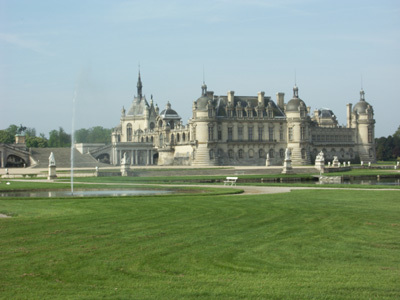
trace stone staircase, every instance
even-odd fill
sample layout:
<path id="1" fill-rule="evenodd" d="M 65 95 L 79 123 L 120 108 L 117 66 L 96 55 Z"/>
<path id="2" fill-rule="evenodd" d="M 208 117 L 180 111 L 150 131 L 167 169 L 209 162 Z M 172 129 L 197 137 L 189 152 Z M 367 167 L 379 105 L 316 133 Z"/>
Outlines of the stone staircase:
<path id="1" fill-rule="evenodd" d="M 311 164 L 310 155 L 310 151 L 309 153 L 308 149 L 306 154 L 307 160 L 305 161 L 303 160 L 301 154 L 301 149 L 296 148 L 294 149 L 293 149 L 291 157 L 292 163 L 292 165 L 307 165 Z"/>
<path id="2" fill-rule="evenodd" d="M 31 167 L 38 168 L 47 168 L 49 163 L 48 159 L 52 151 L 56 161 L 56 166 L 59 168 L 67 168 L 71 167 L 71 148 L 31 148 L 31 158 L 33 162 Z M 101 167 L 109 167 L 109 164 L 100 163 L 89 154 L 81 154 L 78 150 L 74 149 L 74 167 L 81 168 L 95 168 L 96 166 Z"/>
<path id="3" fill-rule="evenodd" d="M 199 144 L 197 148 L 195 154 L 195 158 L 193 162 L 192 161 L 192 166 L 211 166 L 216 165 L 215 160 L 210 160 L 209 155 L 209 150 L 205 144 Z"/>

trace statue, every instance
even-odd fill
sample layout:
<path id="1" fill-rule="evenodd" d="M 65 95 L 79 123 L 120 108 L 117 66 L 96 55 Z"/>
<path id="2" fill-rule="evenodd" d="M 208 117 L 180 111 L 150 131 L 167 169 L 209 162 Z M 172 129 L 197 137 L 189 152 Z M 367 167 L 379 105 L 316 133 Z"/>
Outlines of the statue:
<path id="1" fill-rule="evenodd" d="M 17 129 L 17 133 L 20 134 L 24 134 L 27 128 L 21 124 L 19 128 Z"/>
<path id="2" fill-rule="evenodd" d="M 290 160 L 291 158 L 291 152 L 289 148 L 286 148 L 285 155 L 285 160 Z"/>
<path id="3" fill-rule="evenodd" d="M 52 151 L 49 157 L 49 166 L 56 166 L 55 158 L 53 153 Z"/>
<path id="4" fill-rule="evenodd" d="M 129 164 L 129 160 L 127 156 L 127 154 L 128 153 L 124 152 L 123 157 L 121 159 L 121 165 L 124 165 Z"/>
<path id="5" fill-rule="evenodd" d="M 49 163 L 48 176 L 48 180 L 51 180 L 57 178 L 56 171 L 56 163 L 55 158 L 53 153 L 52 151 L 49 157 Z"/>

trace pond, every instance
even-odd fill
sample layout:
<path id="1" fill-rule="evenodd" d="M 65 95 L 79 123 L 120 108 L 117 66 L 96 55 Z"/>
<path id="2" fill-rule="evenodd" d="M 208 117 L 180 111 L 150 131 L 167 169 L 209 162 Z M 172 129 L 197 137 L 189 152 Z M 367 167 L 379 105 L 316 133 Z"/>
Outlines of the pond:
<path id="1" fill-rule="evenodd" d="M 94 197 L 109 196 L 113 197 L 124 196 L 131 196 L 154 195 L 158 195 L 171 193 L 171 191 L 163 190 L 87 190 L 83 191 L 74 191 L 73 195 L 70 191 L 26 191 L 8 192 L 4 192 L 0 193 L 0 197 L 31 197 L 46 198 L 69 197 Z"/>

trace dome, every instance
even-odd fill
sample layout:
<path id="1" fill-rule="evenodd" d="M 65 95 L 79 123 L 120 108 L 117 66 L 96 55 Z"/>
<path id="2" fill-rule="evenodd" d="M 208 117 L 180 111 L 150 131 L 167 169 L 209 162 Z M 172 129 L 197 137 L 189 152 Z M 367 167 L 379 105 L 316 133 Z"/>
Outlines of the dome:
<path id="1" fill-rule="evenodd" d="M 203 96 L 199 98 L 196 101 L 197 109 L 201 110 L 205 110 L 207 109 L 207 105 L 209 100 L 209 98 L 205 96 Z"/>
<path id="2" fill-rule="evenodd" d="M 330 118 L 334 117 L 334 114 L 332 110 L 326 108 L 322 108 L 318 110 L 319 116 L 319 117 L 324 118 Z"/>
<path id="3" fill-rule="evenodd" d="M 302 106 L 306 106 L 304 102 L 304 101 L 299 98 L 293 98 L 287 103 L 286 107 L 286 111 L 299 111 L 299 107 Z"/>
<path id="4" fill-rule="evenodd" d="M 360 101 L 357 103 L 356 104 L 353 109 L 353 113 L 358 113 L 358 114 L 362 113 L 366 113 L 369 106 L 370 106 L 368 102 L 365 101 L 365 93 L 362 89 L 360 92 Z"/>
<path id="5" fill-rule="evenodd" d="M 293 89 L 293 98 L 287 103 L 286 107 L 286 111 L 299 111 L 299 107 L 301 106 L 306 107 L 306 106 L 303 100 L 301 100 L 298 96 L 298 87 L 295 85 Z"/>
<path id="6" fill-rule="evenodd" d="M 170 103 L 168 102 L 166 107 L 167 108 L 162 111 L 161 110 L 160 116 L 164 119 L 180 119 L 180 117 L 176 111 L 172 109 Z"/>
<path id="7" fill-rule="evenodd" d="M 366 111 L 369 105 L 365 100 L 361 101 L 360 101 L 354 106 L 353 111 L 355 113 L 366 113 Z"/>

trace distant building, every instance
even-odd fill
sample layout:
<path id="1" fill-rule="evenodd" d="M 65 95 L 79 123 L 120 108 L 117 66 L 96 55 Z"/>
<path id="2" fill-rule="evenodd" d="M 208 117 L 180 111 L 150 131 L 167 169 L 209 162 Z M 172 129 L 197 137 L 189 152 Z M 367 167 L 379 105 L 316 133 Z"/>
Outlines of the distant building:
<path id="1" fill-rule="evenodd" d="M 372 106 L 365 101 L 364 90 L 360 91 L 360 99 L 353 108 L 351 104 L 347 104 L 347 127 L 339 126 L 335 115 L 330 109 L 322 108 L 317 110 L 311 115 L 310 109 L 300 97 L 297 85 L 293 89 L 293 96 L 289 102 L 285 103 L 283 93 L 276 93 L 276 103 L 262 92 L 255 96 L 237 96 L 233 91 L 229 91 L 226 96 L 217 96 L 203 83 L 201 97 L 194 101 L 192 107 L 192 117 L 187 125 L 183 124 L 179 115 L 168 102 L 165 109 L 161 110 L 154 104 L 152 96 L 149 103 L 142 93 L 142 81 L 139 73 L 137 88 L 137 94 L 134 98 L 128 111 L 122 109 L 120 123 L 113 131 L 110 152 L 110 162 L 115 165 L 119 165 L 125 152 L 132 165 L 185 165 L 204 166 L 227 165 L 265 165 L 267 154 L 269 155 L 271 165 L 282 165 L 286 148 L 291 149 L 293 165 L 305 165 L 313 163 L 317 154 L 323 150 L 326 160 L 332 160 L 335 155 L 341 161 L 359 161 L 372 162 L 376 161 L 374 139 L 375 123 Z M 96 155 L 102 155 L 101 150 Z"/>

